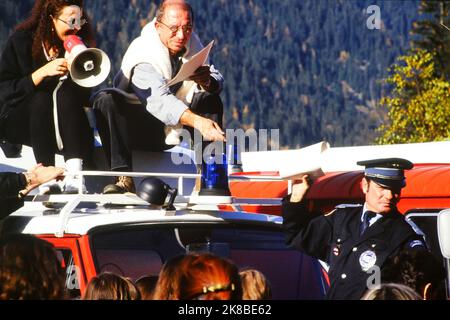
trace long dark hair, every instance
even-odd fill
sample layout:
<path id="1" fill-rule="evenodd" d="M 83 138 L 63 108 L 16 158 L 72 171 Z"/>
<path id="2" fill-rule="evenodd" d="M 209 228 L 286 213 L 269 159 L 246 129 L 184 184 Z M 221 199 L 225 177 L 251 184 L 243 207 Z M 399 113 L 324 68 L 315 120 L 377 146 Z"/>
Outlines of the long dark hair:
<path id="1" fill-rule="evenodd" d="M 24 234 L 16 234 L 0 239 L 0 300 L 2 300 L 57 299 L 57 300 L 66 298 L 65 291 L 65 273 L 58 259 L 54 248 L 51 244 L 32 235 Z"/>
<path id="2" fill-rule="evenodd" d="M 66 6 L 75 5 L 79 6 L 81 9 L 83 6 L 83 0 L 36 0 L 29 17 L 23 22 L 16 27 L 16 30 L 28 30 L 33 32 L 32 56 L 35 61 L 42 53 L 42 42 L 46 47 L 47 52 L 51 48 L 56 48 L 60 53 L 64 51 L 62 42 L 55 33 L 53 22 L 51 17 L 57 17 Z M 93 47 L 96 45 L 94 35 L 89 18 L 85 12 L 83 12 L 83 17 L 89 22 L 83 26 L 77 35 L 81 37 L 86 46 Z"/>

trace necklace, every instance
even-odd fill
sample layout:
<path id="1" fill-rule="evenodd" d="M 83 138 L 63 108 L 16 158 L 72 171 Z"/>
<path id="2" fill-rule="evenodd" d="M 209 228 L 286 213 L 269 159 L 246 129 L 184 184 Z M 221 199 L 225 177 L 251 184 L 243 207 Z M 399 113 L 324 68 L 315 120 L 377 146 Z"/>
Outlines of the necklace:
<path id="1" fill-rule="evenodd" d="M 57 58 L 57 52 L 55 52 L 56 54 L 50 55 L 45 48 L 44 44 L 42 41 L 42 46 L 44 54 L 47 60 L 48 61 L 52 61 L 56 59 Z"/>

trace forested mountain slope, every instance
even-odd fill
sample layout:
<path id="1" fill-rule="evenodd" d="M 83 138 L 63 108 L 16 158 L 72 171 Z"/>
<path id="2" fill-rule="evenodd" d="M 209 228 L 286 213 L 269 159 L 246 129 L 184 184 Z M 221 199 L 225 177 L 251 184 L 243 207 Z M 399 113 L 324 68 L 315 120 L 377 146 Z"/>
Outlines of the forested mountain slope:
<path id="1" fill-rule="evenodd" d="M 384 110 L 375 107 L 385 88 L 379 81 L 387 75 L 387 69 L 399 55 L 404 54 L 409 47 L 411 23 L 418 18 L 418 1 L 305 0 L 191 0 L 195 13 L 197 31 L 205 44 L 212 39 L 216 41 L 211 54 L 213 62 L 224 74 L 226 83 L 222 96 L 226 107 L 225 122 L 227 128 L 280 129 L 280 145 L 292 147 L 307 145 L 326 139 L 334 146 L 371 144 L 376 134 L 375 130 L 384 119 Z M 89 0 L 86 5 L 98 35 L 98 46 L 108 54 L 114 64 L 112 76 L 119 68 L 122 56 L 131 40 L 139 34 L 141 28 L 154 14 L 158 1 L 144 0 Z M 2 49 L 13 26 L 27 15 L 34 1 L 28 0 L 2 0 L 0 4 L 0 49 Z M 382 22 L 380 30 L 367 28 L 366 23 L 370 16 L 365 10 L 371 5 L 379 5 Z"/>

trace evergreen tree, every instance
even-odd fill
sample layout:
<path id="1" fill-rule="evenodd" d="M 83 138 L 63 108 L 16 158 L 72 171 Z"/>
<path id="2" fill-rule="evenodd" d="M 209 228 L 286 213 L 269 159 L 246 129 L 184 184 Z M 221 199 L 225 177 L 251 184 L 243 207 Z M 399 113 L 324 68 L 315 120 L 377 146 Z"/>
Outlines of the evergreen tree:
<path id="1" fill-rule="evenodd" d="M 443 75 L 445 79 L 450 80 L 450 18 L 449 14 L 450 8 L 450 1 L 430 1 L 422 0 L 419 9 L 419 13 L 424 19 L 413 23 L 412 34 L 416 35 L 417 39 L 413 41 L 413 47 L 427 50 L 429 52 L 434 53 L 435 60 L 435 71 L 437 76 Z"/>
<path id="2" fill-rule="evenodd" d="M 189 0 L 195 11 L 195 28 L 200 38 L 205 44 L 214 39 L 215 43 L 210 57 L 213 64 L 221 71 L 225 78 L 224 90 L 221 95 L 225 105 L 224 128 L 280 129 L 280 143 L 282 147 L 304 146 L 326 139 L 334 146 L 370 144 L 375 138 L 375 128 L 379 126 L 383 111 L 374 107 L 386 89 L 379 80 L 387 76 L 387 67 L 394 62 L 396 57 L 404 54 L 410 40 L 409 28 L 418 15 L 417 10 L 418 0 L 393 1 L 387 0 L 376 0 L 381 10 L 383 25 L 381 30 L 370 30 L 365 26 L 368 15 L 365 9 L 375 1 L 370 0 L 280 0 L 276 1 L 258 0 Z M 97 0 L 85 2 L 86 10 L 92 19 L 92 25 L 97 35 L 97 46 L 108 54 L 112 63 L 112 70 L 108 80 L 100 86 L 110 86 L 112 78 L 119 70 L 123 55 L 133 39 L 140 34 L 142 26 L 153 18 L 156 7 L 161 0 Z M 18 22 L 28 16 L 34 0 L 0 0 L 0 50 Z"/>
<path id="3" fill-rule="evenodd" d="M 386 81 L 394 87 L 391 95 L 382 99 L 380 104 L 389 110 L 388 117 L 388 124 L 381 126 L 380 131 L 384 133 L 377 141 L 382 144 L 399 143 L 426 142 L 450 139 L 450 83 L 444 79 L 435 77 L 435 64 L 433 54 L 421 49 L 417 49 L 410 54 L 399 58 L 399 62 L 393 66 L 391 75 Z"/>

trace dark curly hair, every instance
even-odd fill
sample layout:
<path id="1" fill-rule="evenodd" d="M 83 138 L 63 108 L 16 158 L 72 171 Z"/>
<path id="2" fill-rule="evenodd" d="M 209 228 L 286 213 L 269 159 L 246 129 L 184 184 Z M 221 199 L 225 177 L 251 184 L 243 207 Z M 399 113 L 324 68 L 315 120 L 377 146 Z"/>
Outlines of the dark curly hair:
<path id="1" fill-rule="evenodd" d="M 442 264 L 429 251 L 425 250 L 404 249 L 397 254 L 388 258 L 383 267 L 381 275 L 382 282 L 391 282 L 403 284 L 413 289 L 425 298 L 424 294 L 427 284 L 431 284 L 435 295 L 437 295 L 440 288 L 445 278 L 445 270 Z M 437 298 L 441 297 L 432 297 Z"/>
<path id="2" fill-rule="evenodd" d="M 55 34 L 53 22 L 51 17 L 58 17 L 63 9 L 67 6 L 76 5 L 82 8 L 83 4 L 83 0 L 36 0 L 29 17 L 23 22 L 16 27 L 16 30 L 28 30 L 33 32 L 34 36 L 33 35 L 32 55 L 34 60 L 37 60 L 42 53 L 42 42 L 46 46 L 46 50 L 52 48 L 56 49 L 60 52 L 64 52 L 63 43 Z M 89 47 L 95 47 L 96 44 L 93 31 L 91 27 L 90 20 L 85 11 L 82 16 L 89 22 L 83 26 L 77 35 L 81 37 L 84 43 Z"/>
<path id="3" fill-rule="evenodd" d="M 47 299 L 52 300 L 65 298 L 65 273 L 59 262 L 54 249 L 52 245 L 46 241 L 40 239 L 31 235 L 21 234 L 6 236 L 0 240 L 0 300 L 40 300 Z"/>

